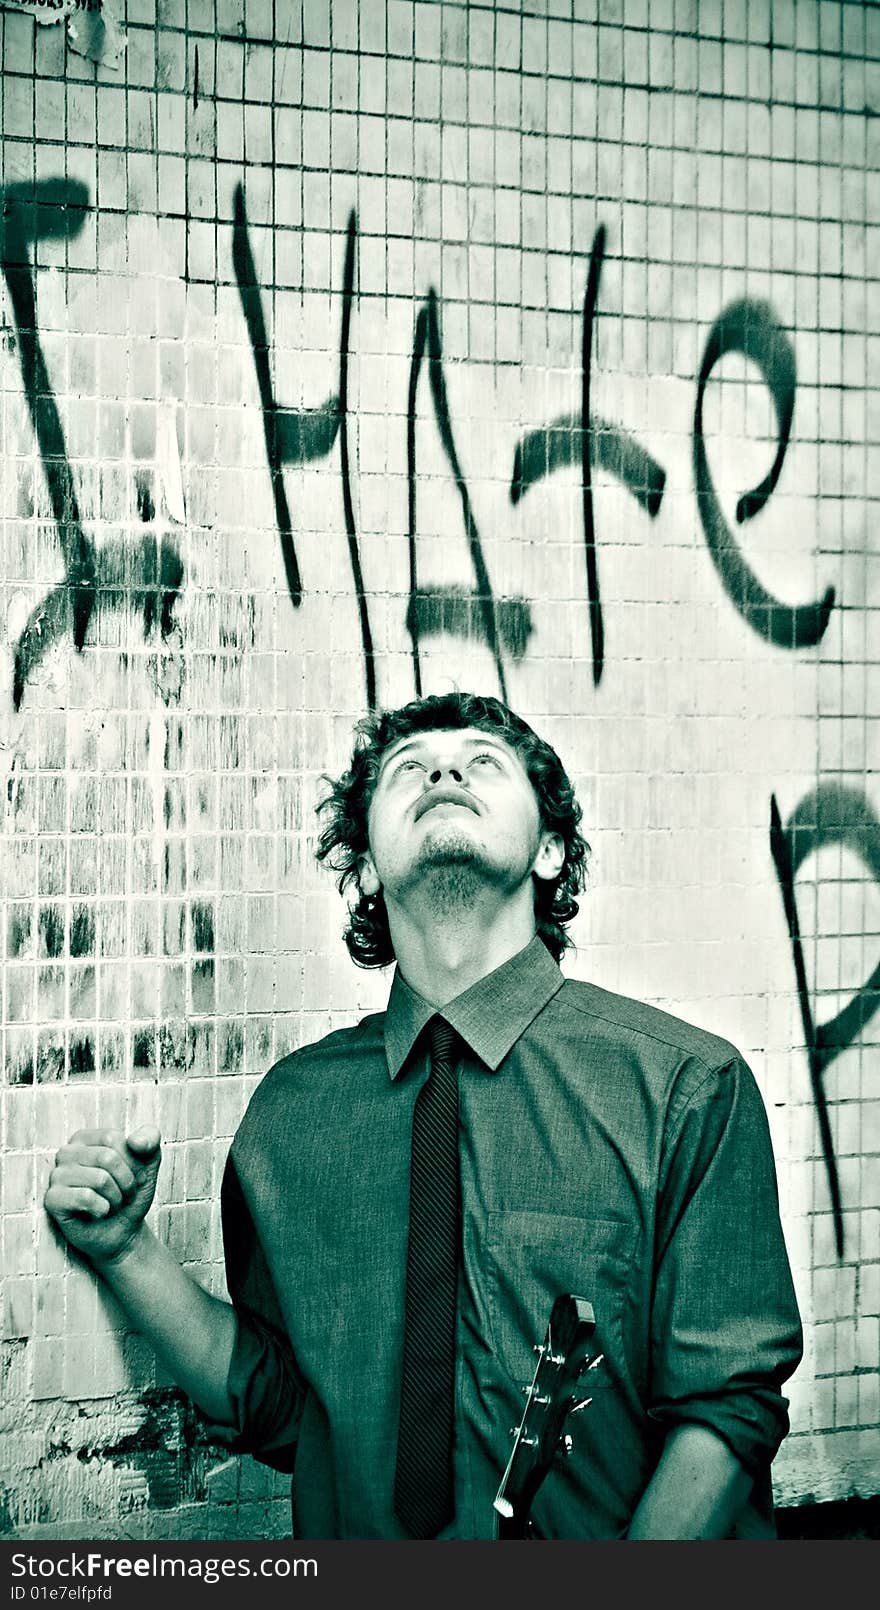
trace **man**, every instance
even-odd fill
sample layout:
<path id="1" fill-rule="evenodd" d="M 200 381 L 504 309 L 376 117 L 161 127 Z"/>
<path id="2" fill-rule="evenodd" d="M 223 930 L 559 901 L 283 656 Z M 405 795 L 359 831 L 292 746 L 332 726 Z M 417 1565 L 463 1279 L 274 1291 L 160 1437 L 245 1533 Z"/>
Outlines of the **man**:
<path id="1" fill-rule="evenodd" d="M 308 1538 L 492 1537 L 494 1496 L 554 1297 L 568 1291 L 592 1303 L 602 1352 L 592 1407 L 573 1421 L 573 1453 L 553 1465 L 534 1501 L 534 1522 L 543 1538 L 701 1538 L 771 1535 L 769 1465 L 789 1424 L 780 1387 L 800 1359 L 801 1331 L 780 1225 L 767 1118 L 751 1072 L 731 1045 L 651 1008 L 563 977 L 558 965 L 586 865 L 578 803 L 557 754 L 518 717 L 493 698 L 460 694 L 424 699 L 361 723 L 350 770 L 332 786 L 318 852 L 357 893 L 345 939 L 355 961 L 370 967 L 398 960 L 387 1011 L 284 1058 L 261 1082 L 231 1148 L 222 1197 L 230 1305 L 206 1294 L 144 1226 L 159 1166 L 158 1135 L 82 1132 L 58 1153 L 45 1204 L 71 1243 L 85 1253 L 225 1442 L 292 1473 L 294 1535 Z"/>

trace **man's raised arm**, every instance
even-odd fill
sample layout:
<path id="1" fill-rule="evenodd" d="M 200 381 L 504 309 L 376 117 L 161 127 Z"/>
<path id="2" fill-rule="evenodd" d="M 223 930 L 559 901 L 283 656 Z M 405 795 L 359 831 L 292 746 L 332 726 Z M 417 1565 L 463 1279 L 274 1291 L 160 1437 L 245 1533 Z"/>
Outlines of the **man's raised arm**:
<path id="1" fill-rule="evenodd" d="M 152 1344 L 164 1366 L 204 1413 L 218 1425 L 234 1425 L 236 1417 L 226 1380 L 238 1330 L 233 1306 L 210 1295 L 184 1271 L 169 1250 L 157 1240 L 144 1221 L 153 1199 L 161 1157 L 159 1132 L 144 1127 L 127 1138 L 117 1131 L 80 1130 L 57 1152 L 43 1204 L 66 1240 L 90 1261 L 98 1275 L 106 1282 L 135 1326 Z"/>

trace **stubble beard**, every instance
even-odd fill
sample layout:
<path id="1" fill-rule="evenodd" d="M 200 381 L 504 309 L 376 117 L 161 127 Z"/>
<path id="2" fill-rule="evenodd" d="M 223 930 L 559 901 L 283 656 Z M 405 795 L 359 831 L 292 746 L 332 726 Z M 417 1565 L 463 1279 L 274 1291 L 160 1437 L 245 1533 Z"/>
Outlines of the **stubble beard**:
<path id="1" fill-rule="evenodd" d="M 437 916 L 446 917 L 471 908 L 489 880 L 490 869 L 479 849 L 465 832 L 451 826 L 444 831 L 434 833 L 427 839 L 411 872 L 411 885 L 419 888 L 428 898 Z"/>

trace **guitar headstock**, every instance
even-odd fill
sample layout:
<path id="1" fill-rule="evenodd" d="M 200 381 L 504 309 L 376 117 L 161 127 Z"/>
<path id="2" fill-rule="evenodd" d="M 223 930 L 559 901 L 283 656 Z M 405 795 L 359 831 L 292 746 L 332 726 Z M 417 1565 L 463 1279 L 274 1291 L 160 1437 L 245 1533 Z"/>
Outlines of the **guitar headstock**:
<path id="1" fill-rule="evenodd" d="M 511 1429 L 515 1439 L 511 1455 L 494 1502 L 498 1538 L 524 1538 L 528 1533 L 530 1506 L 561 1444 L 565 1453 L 571 1450 L 571 1438 L 564 1429 L 568 1417 L 586 1408 L 592 1399 L 585 1392 L 584 1376 L 601 1362 L 602 1354 L 590 1355 L 596 1320 L 590 1301 L 573 1295 L 561 1295 L 555 1300 L 543 1342 L 534 1347 L 539 1359 L 531 1383 L 523 1387 L 525 1406 L 519 1427 Z"/>

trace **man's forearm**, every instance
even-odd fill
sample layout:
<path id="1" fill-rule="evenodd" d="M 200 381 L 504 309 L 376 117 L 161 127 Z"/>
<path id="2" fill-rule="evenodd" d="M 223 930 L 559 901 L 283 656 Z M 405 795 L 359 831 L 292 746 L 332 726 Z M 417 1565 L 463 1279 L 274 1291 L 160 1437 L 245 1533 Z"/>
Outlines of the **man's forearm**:
<path id="1" fill-rule="evenodd" d="M 173 1255 L 143 1224 L 126 1252 L 114 1261 L 94 1261 L 96 1272 L 104 1279 L 138 1330 L 151 1342 L 165 1368 L 210 1419 L 220 1424 L 234 1425 L 235 1415 L 226 1382 L 237 1331 L 237 1319 L 232 1305 L 210 1295 L 183 1270 Z"/>
<path id="2" fill-rule="evenodd" d="M 707 1427 L 692 1423 L 679 1426 L 667 1437 L 659 1463 L 639 1503 L 628 1533 L 629 1540 L 672 1540 L 721 1539 L 727 1537 L 751 1489 L 752 1479 L 726 1443 Z"/>

